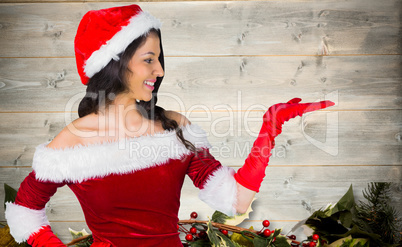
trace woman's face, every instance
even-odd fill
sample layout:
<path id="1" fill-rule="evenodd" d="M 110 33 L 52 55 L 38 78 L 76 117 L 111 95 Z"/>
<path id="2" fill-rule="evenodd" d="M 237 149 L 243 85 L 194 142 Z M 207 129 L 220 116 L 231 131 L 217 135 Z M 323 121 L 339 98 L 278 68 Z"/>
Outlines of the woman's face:
<path id="1" fill-rule="evenodd" d="M 158 35 L 154 33 L 150 33 L 146 39 L 144 44 L 138 48 L 129 62 L 128 67 L 127 81 L 130 92 L 130 96 L 138 100 L 149 101 L 152 99 L 152 92 L 154 88 L 154 84 L 157 77 L 162 77 L 164 73 L 163 69 L 158 59 L 160 52 L 160 41 Z"/>

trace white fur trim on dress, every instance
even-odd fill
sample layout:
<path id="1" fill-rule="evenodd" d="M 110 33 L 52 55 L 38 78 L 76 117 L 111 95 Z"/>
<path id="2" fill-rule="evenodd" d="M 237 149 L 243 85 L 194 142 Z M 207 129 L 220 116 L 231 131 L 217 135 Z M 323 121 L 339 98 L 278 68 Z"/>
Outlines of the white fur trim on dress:
<path id="1" fill-rule="evenodd" d="M 236 206 L 237 192 L 237 186 L 236 182 L 234 178 L 235 171 L 231 168 L 223 166 L 215 171 L 208 179 L 204 187 L 199 194 L 199 198 L 206 203 L 212 208 L 222 212 L 229 216 L 234 216 L 236 213 L 235 204 Z"/>
<path id="2" fill-rule="evenodd" d="M 98 143 L 85 146 L 79 145 L 70 148 L 60 149 L 53 149 L 45 147 L 49 142 L 37 146 L 33 161 L 33 168 L 36 174 L 36 179 L 41 181 L 62 182 L 81 182 L 93 178 L 103 177 L 113 174 L 126 174 L 148 168 L 165 164 L 170 159 L 180 159 L 191 153 L 178 139 L 175 131 L 164 131 L 166 132 L 126 139 L 121 141 Z M 206 132 L 201 129 L 198 125 L 190 124 L 183 127 L 182 128 L 184 138 L 192 143 L 198 148 L 210 148 Z"/>
<path id="3" fill-rule="evenodd" d="M 45 208 L 38 210 L 30 209 L 26 207 L 16 204 L 7 201 L 6 206 L 5 215 L 8 225 L 10 229 L 10 233 L 14 238 L 16 242 L 21 243 L 27 240 L 32 234 L 37 232 L 43 227 L 49 225 L 49 222 L 46 215 Z"/>
<path id="4" fill-rule="evenodd" d="M 119 60 L 118 54 L 124 51 L 132 41 L 141 36 L 149 32 L 151 28 L 160 29 L 161 25 L 161 22 L 153 16 L 147 12 L 141 12 L 131 18 L 129 24 L 125 26 L 118 32 L 108 41 L 97 50 L 92 53 L 85 63 L 84 67 L 84 71 L 87 77 L 90 78 L 102 69 L 113 59 L 117 61 Z"/>

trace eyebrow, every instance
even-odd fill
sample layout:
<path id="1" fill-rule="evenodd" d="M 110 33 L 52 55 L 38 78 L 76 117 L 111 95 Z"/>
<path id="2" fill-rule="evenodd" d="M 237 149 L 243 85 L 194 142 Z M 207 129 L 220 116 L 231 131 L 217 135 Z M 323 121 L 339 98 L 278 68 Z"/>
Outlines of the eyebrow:
<path id="1" fill-rule="evenodd" d="M 150 51 L 148 52 L 147 52 L 141 55 L 141 56 L 150 55 L 148 54 L 155 56 L 155 53 Z"/>

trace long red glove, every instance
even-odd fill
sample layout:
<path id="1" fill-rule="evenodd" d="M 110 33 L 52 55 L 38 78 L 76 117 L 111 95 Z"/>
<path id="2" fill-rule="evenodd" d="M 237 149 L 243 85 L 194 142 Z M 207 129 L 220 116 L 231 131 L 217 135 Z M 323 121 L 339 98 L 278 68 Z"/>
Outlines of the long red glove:
<path id="1" fill-rule="evenodd" d="M 66 247 L 66 245 L 62 243 L 60 239 L 56 236 L 55 236 L 50 227 L 51 226 L 43 226 L 39 231 L 39 232 L 33 234 L 28 238 L 27 243 L 33 247 Z"/>
<path id="2" fill-rule="evenodd" d="M 244 165 L 240 168 L 234 176 L 237 182 L 243 186 L 253 191 L 259 192 L 259 189 L 265 175 L 265 170 L 268 165 L 269 158 L 271 155 L 271 150 L 275 144 L 274 140 L 282 131 L 282 126 L 286 120 L 287 121 L 297 116 L 301 116 L 305 113 L 325 108 L 334 105 L 334 103 L 330 101 L 325 101 L 310 103 L 298 103 L 302 100 L 299 98 L 295 98 L 286 103 L 281 103 L 271 106 L 265 114 L 264 114 L 262 127 L 258 136 L 254 143 L 250 153 L 246 160 Z"/>

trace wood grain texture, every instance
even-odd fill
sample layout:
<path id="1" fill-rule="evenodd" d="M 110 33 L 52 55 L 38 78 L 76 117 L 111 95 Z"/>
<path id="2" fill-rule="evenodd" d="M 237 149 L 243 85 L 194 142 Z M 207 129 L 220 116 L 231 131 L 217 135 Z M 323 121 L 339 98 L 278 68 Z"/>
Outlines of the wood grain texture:
<path id="1" fill-rule="evenodd" d="M 267 106 L 280 102 L 286 101 L 294 97 L 301 97 L 306 101 L 314 101 L 318 99 L 322 99 L 330 94 L 336 94 L 339 102 L 336 110 L 377 109 L 402 109 L 402 90 L 401 77 L 402 55 L 394 56 L 345 56 L 311 57 L 307 56 L 295 57 L 216 57 L 166 58 L 165 78 L 159 91 L 159 102 L 164 108 L 178 111 L 201 110 L 205 108 L 212 110 L 218 107 L 225 107 L 241 111 L 246 111 L 258 106 Z M 80 83 L 73 58 L 1 58 L 0 63 L 0 112 L 29 111 L 76 111 L 80 100 L 84 95 L 85 87 Z"/>
<path id="2" fill-rule="evenodd" d="M 282 55 L 297 54 L 301 55 L 332 54 L 401 54 L 399 12 L 402 7 L 401 0 L 394 0 L 382 2 L 371 0 L 356 0 L 352 1 L 295 1 L 290 3 L 281 1 L 209 2 L 155 2 L 141 3 L 141 7 L 163 21 L 163 41 L 165 49 L 165 55 L 172 56 L 219 55 Z M 73 41 L 79 21 L 88 10 L 130 4 L 129 2 L 109 3 L 96 2 L 92 3 L 64 3 L 2 4 L 0 8 L 0 36 L 0 54 L 4 57 L 47 57 L 74 56 Z"/>
<path id="3" fill-rule="evenodd" d="M 338 166 L 347 165 L 401 165 L 401 154 L 402 144 L 400 140 L 402 125 L 402 110 L 394 110 L 390 111 L 355 111 L 333 112 L 322 111 L 311 114 L 303 118 L 297 118 L 285 124 L 283 132 L 276 140 L 276 144 L 270 164 L 279 166 L 332 165 Z M 25 166 L 30 166 L 35 148 L 38 144 L 51 140 L 65 125 L 65 114 L 39 113 L 3 113 L 0 125 L 0 157 L 1 155 L 0 166 L 12 167 Z M 230 166 L 241 166 L 248 153 L 260 129 L 262 112 L 254 112 L 247 118 L 243 118 L 239 126 L 237 118 L 230 118 L 226 112 L 213 112 L 210 119 L 203 113 L 192 114 L 189 118 L 192 122 L 201 126 L 208 134 L 208 138 L 212 146 L 211 151 L 214 156 L 224 164 Z"/>
<path id="4" fill-rule="evenodd" d="M 282 228 L 286 234 L 297 221 L 307 217 L 315 210 L 339 200 L 352 183 L 357 200 L 362 199 L 362 190 L 372 181 L 394 182 L 391 205 L 402 209 L 402 137 L 402 37 L 401 32 L 402 0 L 353 0 L 227 1 L 167 1 L 152 0 L 139 5 L 164 22 L 162 32 L 166 64 L 165 79 L 160 89 L 159 104 L 165 108 L 181 112 L 209 133 L 212 154 L 225 165 L 238 169 L 242 164 L 260 128 L 262 114 L 270 105 L 300 96 L 305 101 L 329 99 L 338 103 L 335 107 L 287 122 L 276 143 L 267 173 L 250 219 L 241 226 L 259 228 L 263 219 L 269 219 L 273 227 Z M 68 123 L 77 116 L 77 105 L 85 90 L 79 79 L 75 65 L 73 42 L 79 20 L 89 10 L 129 4 L 133 2 L 94 0 L 0 0 L 0 185 L 7 183 L 16 189 L 29 171 L 36 145 L 51 140 Z M 53 229 L 65 243 L 72 240 L 67 228 L 79 229 L 87 228 L 78 201 L 68 187 L 60 189 L 47 205 L 47 212 Z M 197 198 L 198 191 L 187 178 L 182 191 L 179 219 L 187 219 L 190 212 L 197 211 L 202 219 L 207 219 L 214 211 Z M 0 222 L 4 220 L 4 209 L 0 206 Z M 0 188 L 0 198 L 4 198 L 4 191 Z"/>

